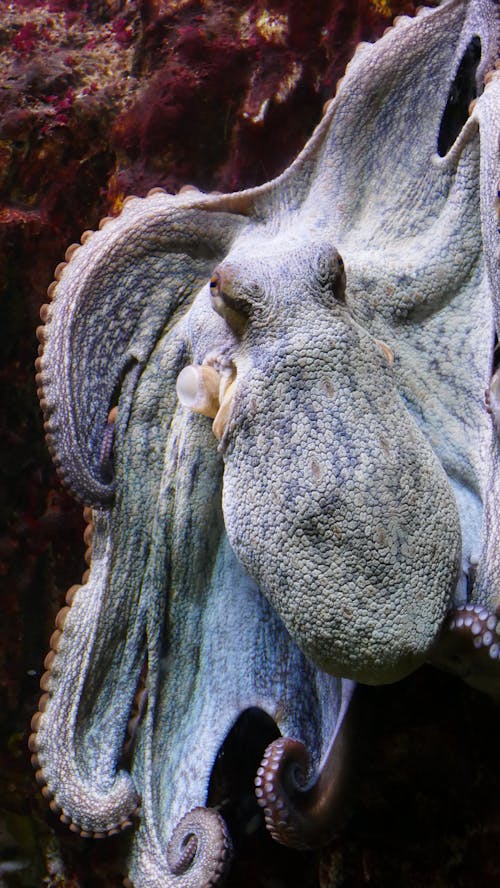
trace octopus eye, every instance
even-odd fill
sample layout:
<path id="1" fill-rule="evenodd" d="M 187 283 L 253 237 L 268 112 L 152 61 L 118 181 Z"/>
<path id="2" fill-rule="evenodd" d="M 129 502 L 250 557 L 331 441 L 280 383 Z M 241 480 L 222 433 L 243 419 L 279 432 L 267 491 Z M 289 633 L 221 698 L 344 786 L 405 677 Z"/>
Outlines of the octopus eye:
<path id="1" fill-rule="evenodd" d="M 224 288 L 223 275 L 216 270 L 210 279 L 209 286 L 212 307 L 216 313 L 224 319 L 233 332 L 237 335 L 242 335 L 247 325 L 250 311 L 250 307 L 246 301 L 237 298 L 227 292 L 228 288 Z"/>

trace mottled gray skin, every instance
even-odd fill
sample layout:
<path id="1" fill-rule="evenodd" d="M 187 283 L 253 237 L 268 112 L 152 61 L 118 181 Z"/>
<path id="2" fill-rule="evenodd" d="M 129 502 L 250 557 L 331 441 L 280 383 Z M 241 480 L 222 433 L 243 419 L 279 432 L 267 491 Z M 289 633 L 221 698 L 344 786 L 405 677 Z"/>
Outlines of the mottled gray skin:
<path id="1" fill-rule="evenodd" d="M 492 611 L 500 600 L 499 439 L 484 403 L 500 315 L 496 219 L 500 81 L 492 72 L 498 52 L 498 5 L 491 0 L 450 0 L 412 20 L 404 17 L 377 44 L 360 46 L 325 117 L 295 163 L 277 181 L 237 195 L 158 194 L 135 200 L 71 256 L 45 313 L 38 378 L 50 449 L 69 488 L 94 509 L 95 537 L 90 575 L 76 594 L 44 683 L 47 689 L 31 742 L 39 777 L 57 810 L 80 831 L 103 833 L 121 825 L 141 797 L 142 817 L 132 842 L 129 865 L 135 888 L 201 888 L 217 882 L 227 851 L 223 826 L 214 811 L 182 824 L 183 835 L 198 834 L 198 849 L 191 865 L 178 875 L 168 837 L 185 811 L 205 804 L 209 776 L 218 748 L 241 711 L 257 705 L 272 715 L 282 732 L 303 740 L 319 768 L 348 704 L 352 686 L 339 675 L 375 682 L 395 680 L 429 657 L 449 661 L 439 650 L 440 630 L 454 599 L 463 604 L 470 560 L 479 562 L 471 604 Z M 237 367 L 233 406 L 219 450 L 207 417 L 192 414 L 177 402 L 174 383 L 183 366 L 206 362 Z M 477 104 L 445 157 L 436 154 L 439 127 L 453 78 L 466 48 L 475 34 L 481 38 Z M 144 659 L 148 668 L 148 702 L 137 736 L 130 773 L 117 769 L 134 692 Z M 463 655 L 453 664 L 468 680 L 499 694 L 498 664 Z M 208 282 L 216 266 L 243 319 L 239 330 L 213 310 Z M 118 401 L 113 481 L 103 478 L 99 458 L 109 410 Z M 347 285 L 345 305 L 338 286 L 338 253 L 344 258 Z M 376 339 L 391 347 L 396 359 L 391 367 Z"/>
<path id="2" fill-rule="evenodd" d="M 237 368 L 237 388 L 230 420 L 221 445 L 225 463 L 223 501 L 225 524 L 231 545 L 242 563 L 270 600 L 299 646 L 322 670 L 370 683 L 393 681 L 411 671 L 426 658 L 449 605 L 458 574 L 460 555 L 460 534 L 458 514 L 446 475 L 396 390 L 393 371 L 373 338 L 353 320 L 349 305 L 335 299 L 335 269 L 329 271 L 325 286 L 323 268 L 334 250 L 323 243 L 294 247 L 288 235 L 283 245 L 262 246 L 253 262 L 235 249 L 220 268 L 230 267 L 234 274 L 231 297 L 248 300 L 251 311 L 246 334 L 225 351 Z"/>

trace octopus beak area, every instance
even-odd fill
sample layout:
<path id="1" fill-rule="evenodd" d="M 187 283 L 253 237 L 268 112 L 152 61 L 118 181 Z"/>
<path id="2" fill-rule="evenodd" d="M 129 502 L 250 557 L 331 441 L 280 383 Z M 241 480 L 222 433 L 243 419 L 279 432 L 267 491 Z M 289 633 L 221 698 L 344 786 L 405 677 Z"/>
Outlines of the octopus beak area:
<path id="1" fill-rule="evenodd" d="M 219 442 L 222 438 L 228 423 L 233 404 L 236 387 L 236 373 L 233 367 L 219 370 L 209 364 L 189 365 L 182 370 L 177 379 L 176 390 L 180 404 L 193 412 L 213 418 L 212 431 Z"/>

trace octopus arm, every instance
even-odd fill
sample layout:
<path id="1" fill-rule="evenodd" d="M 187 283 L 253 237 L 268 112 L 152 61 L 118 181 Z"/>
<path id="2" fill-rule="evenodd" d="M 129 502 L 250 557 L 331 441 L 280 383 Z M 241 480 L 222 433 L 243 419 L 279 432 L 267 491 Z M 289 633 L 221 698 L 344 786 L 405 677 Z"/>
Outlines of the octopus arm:
<path id="1" fill-rule="evenodd" d="M 129 202 L 121 215 L 67 254 L 69 263 L 57 273 L 58 282 L 51 290 L 52 303 L 41 312 L 46 324 L 39 335 L 43 345 L 38 363 L 40 393 L 51 449 L 62 476 L 75 495 L 94 506 L 88 513 L 88 560 L 92 563 L 81 587 L 73 587 L 58 618 L 42 682 L 43 695 L 33 720 L 30 746 L 38 780 L 55 813 L 81 835 L 106 835 L 130 824 L 129 818 L 140 802 L 132 776 L 119 767 L 133 700 L 142 670 L 151 658 L 154 645 L 147 612 L 162 607 L 167 580 L 150 577 L 148 565 L 155 548 L 155 516 L 170 505 L 171 484 L 158 503 L 153 492 L 176 443 L 169 448 L 169 426 L 175 406 L 175 379 L 184 362 L 187 349 L 183 318 L 192 299 L 243 221 L 234 213 L 200 211 L 162 193 Z M 145 404 L 139 396 L 132 421 L 134 393 L 147 365 L 161 382 Z M 113 481 L 101 477 L 104 432 L 106 462 L 113 464 Z M 163 342 L 161 367 L 157 362 L 156 342 Z M 154 686 L 154 672 L 147 680 Z"/>
<path id="2" fill-rule="evenodd" d="M 467 105 L 448 123 L 446 113 L 461 63 L 470 50 L 471 42 L 478 47 L 477 69 L 470 62 L 467 74 L 471 95 L 481 91 L 483 77 L 494 65 L 498 52 L 498 8 L 495 0 L 478 3 L 455 2 L 451 0 L 434 9 L 422 7 L 414 18 L 400 15 L 375 44 L 361 43 L 350 61 L 320 124 L 293 164 L 276 180 L 261 189 L 261 204 L 271 203 L 273 213 L 289 213 L 292 207 L 302 207 L 311 222 L 318 224 L 318 218 L 335 227 L 337 245 L 342 253 L 342 242 L 354 230 L 358 250 L 371 245 L 399 243 L 414 231 L 426 229 L 449 190 L 450 163 L 436 164 L 438 157 L 447 154 L 447 161 L 454 161 L 478 127 L 467 115 Z M 490 118 L 492 125 L 496 117 L 491 107 Z"/>
<path id="3" fill-rule="evenodd" d="M 122 674 L 113 696 L 104 701 L 102 689 L 107 686 L 105 671 L 110 664 L 103 652 L 103 641 L 115 632 L 119 635 L 124 627 L 113 620 L 116 615 L 107 603 L 111 550 L 110 522 L 107 513 L 95 511 L 93 525 L 93 567 L 86 583 L 71 590 L 66 599 L 72 603 L 59 613 L 51 643 L 52 650 L 46 659 L 46 671 L 41 682 L 44 693 L 40 701 L 40 708 L 32 721 L 33 732 L 30 743 L 39 782 L 52 810 L 75 831 L 85 836 L 99 836 L 112 833 L 130 824 L 129 817 L 138 806 L 138 798 L 131 776 L 124 770 L 117 770 L 117 762 L 122 750 L 131 700 Z M 134 640 L 130 632 L 122 654 L 130 657 L 127 673 L 137 673 L 137 659 L 132 649 Z"/>
<path id="4" fill-rule="evenodd" d="M 37 378 L 49 448 L 63 480 L 77 498 L 88 504 L 109 506 L 113 499 L 115 486 L 102 465 L 103 436 L 107 437 L 107 417 L 125 387 L 128 396 L 121 399 L 122 420 L 126 421 L 127 406 L 135 385 L 162 330 L 185 310 L 214 265 L 227 251 L 233 238 L 242 225 L 242 217 L 230 212 L 206 211 L 163 193 L 157 193 L 145 199 L 137 198 L 127 202 L 119 218 L 107 220 L 100 231 L 84 238 L 83 246 L 70 248 L 67 254 L 69 261 L 56 269 L 57 282 L 48 289 L 52 302 L 42 308 L 43 325 L 38 331 L 41 344 Z"/>

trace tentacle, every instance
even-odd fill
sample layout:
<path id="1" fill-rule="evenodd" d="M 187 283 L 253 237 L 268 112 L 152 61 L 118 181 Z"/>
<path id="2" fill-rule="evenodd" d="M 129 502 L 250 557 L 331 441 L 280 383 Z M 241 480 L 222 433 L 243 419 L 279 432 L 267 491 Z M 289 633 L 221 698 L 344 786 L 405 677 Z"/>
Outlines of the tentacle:
<path id="1" fill-rule="evenodd" d="M 221 883 L 227 872 L 232 858 L 232 844 L 225 821 L 216 810 L 199 806 L 194 808 L 183 816 L 173 831 L 166 850 L 166 861 L 164 854 L 155 859 L 150 856 L 142 861 L 140 868 L 132 872 L 132 878 L 125 878 L 124 885 L 128 888 L 134 888 L 134 879 L 140 879 L 141 888 L 156 888 L 160 885 L 164 888 L 210 888 Z"/>
<path id="2" fill-rule="evenodd" d="M 89 547 L 86 554 L 88 562 L 92 552 L 92 568 L 84 585 L 71 587 L 66 597 L 67 605 L 60 611 L 56 620 L 56 629 L 51 638 L 51 650 L 45 660 L 46 671 L 40 683 L 44 693 L 40 699 L 39 710 L 32 719 L 32 733 L 29 743 L 37 780 L 54 813 L 74 831 L 84 836 L 102 837 L 130 825 L 130 816 L 136 812 L 139 801 L 131 776 L 124 770 L 117 771 L 117 763 L 122 751 L 130 703 L 126 692 L 121 699 L 111 701 L 112 720 L 103 705 L 97 707 L 96 720 L 85 723 L 85 710 L 96 703 L 102 683 L 102 675 L 93 660 L 98 645 L 96 635 L 106 624 L 106 583 L 110 559 L 109 520 L 105 513 L 94 513 L 94 523 L 89 524 L 84 537 Z M 134 668 L 132 661 L 127 676 L 133 683 Z"/>
<path id="3" fill-rule="evenodd" d="M 493 661 L 500 660 L 500 627 L 498 616 L 490 612 L 485 608 L 470 603 L 461 608 L 454 611 L 446 625 L 445 632 L 452 632 L 475 650 L 481 651 Z"/>
<path id="4" fill-rule="evenodd" d="M 309 754 L 302 743 L 294 739 L 281 737 L 268 746 L 255 780 L 256 794 L 259 805 L 264 809 L 266 825 L 273 838 L 282 844 L 303 847 L 303 829 L 307 830 L 307 815 L 304 815 L 304 804 L 307 808 L 306 796 L 311 797 L 311 789 L 307 789 L 310 766 Z"/>
<path id="5" fill-rule="evenodd" d="M 282 737 L 275 741 L 267 748 L 255 781 L 257 801 L 264 810 L 266 825 L 273 838 L 279 843 L 301 849 L 322 846 L 328 842 L 336 825 L 334 817 L 337 806 L 340 787 L 338 783 L 339 775 L 333 773 L 333 756 L 329 757 L 324 767 L 315 778 L 310 779 L 310 760 L 308 751 L 302 743 L 294 739 Z"/>
<path id="6" fill-rule="evenodd" d="M 186 887 L 207 888 L 218 883 L 228 866 L 231 856 L 231 842 L 225 822 L 216 810 L 198 807 L 187 813 L 175 827 L 167 849 L 167 861 L 174 876 L 184 876 L 188 881 L 184 882 Z"/>
<path id="7" fill-rule="evenodd" d="M 496 698 L 499 698 L 500 672 L 500 622 L 498 613 L 494 613 L 479 604 L 470 603 L 453 611 L 446 622 L 436 645 L 432 661 L 438 667 L 457 674 L 471 685 Z"/>
<path id="8" fill-rule="evenodd" d="M 258 804 L 263 808 L 267 828 L 276 841 L 285 845 L 301 849 L 319 847 L 330 841 L 343 811 L 345 781 L 347 769 L 347 751 L 351 746 L 352 733 L 359 709 L 358 694 L 351 692 L 345 693 L 332 739 L 316 775 L 311 775 L 311 765 L 308 751 L 303 743 L 289 737 L 278 738 L 267 747 L 255 780 L 255 788 Z"/>
<path id="9" fill-rule="evenodd" d="M 135 384 L 162 330 L 179 308 L 183 310 L 229 247 L 232 239 L 244 223 L 243 217 L 211 207 L 207 211 L 187 206 L 190 196 L 175 198 L 163 193 L 155 193 L 146 199 L 135 198 L 128 202 L 118 218 L 102 220 L 101 231 L 84 235 L 82 245 L 73 245 L 66 253 L 67 262 L 59 264 L 48 292 L 51 303 L 42 307 L 41 315 L 44 325 L 36 331 L 42 345 L 36 364 L 38 390 L 48 445 L 62 480 L 79 499 L 95 505 L 109 505 L 113 497 L 114 485 L 102 461 L 103 447 L 107 454 L 111 431 L 106 425 L 106 417 L 127 380 L 127 396 L 121 399 L 121 409 L 126 411 Z"/>

